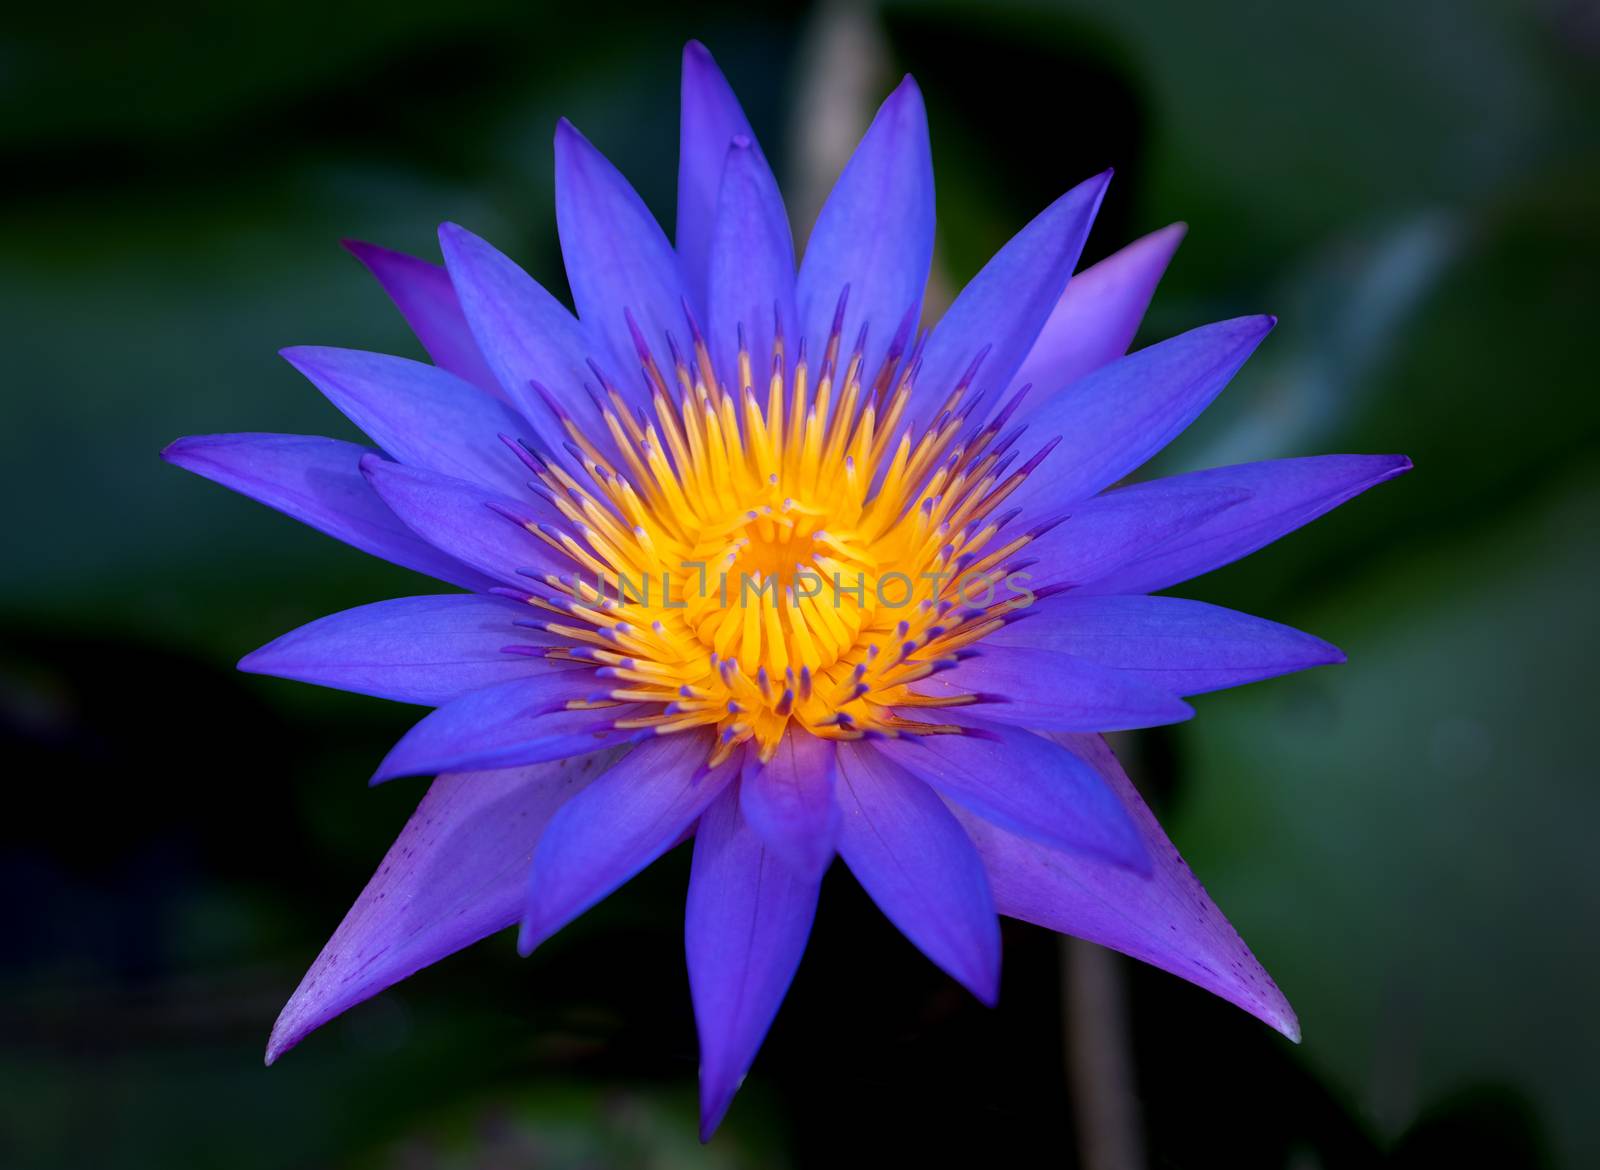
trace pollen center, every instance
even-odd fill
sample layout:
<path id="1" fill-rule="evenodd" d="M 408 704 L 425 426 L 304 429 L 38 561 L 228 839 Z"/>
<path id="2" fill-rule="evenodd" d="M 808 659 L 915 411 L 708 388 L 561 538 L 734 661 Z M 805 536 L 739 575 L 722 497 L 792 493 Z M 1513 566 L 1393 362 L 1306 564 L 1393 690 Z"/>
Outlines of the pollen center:
<path id="1" fill-rule="evenodd" d="M 903 424 L 919 357 L 894 345 L 870 386 L 862 379 L 862 343 L 840 371 L 837 326 L 812 379 L 803 346 L 790 367 L 778 337 L 764 397 L 751 386 L 749 357 L 740 351 L 734 386 L 719 380 L 698 332 L 691 359 L 672 354 L 670 382 L 640 339 L 641 365 L 650 387 L 650 406 L 636 409 L 609 383 L 600 396 L 606 433 L 597 436 L 562 415 L 580 471 L 556 459 L 533 457 L 536 473 L 569 526 L 533 525 L 533 531 L 568 554 L 579 568 L 571 577 L 548 577 L 530 602 L 554 613 L 545 628 L 569 643 L 548 654 L 598 664 L 613 703 L 634 705 L 615 725 L 663 734 L 710 725 L 719 731 L 715 759 L 749 739 L 768 758 L 792 723 L 820 736 L 843 738 L 955 730 L 932 719 L 905 719 L 898 709 L 950 705 L 976 697 L 919 695 L 914 684 L 958 662 L 961 648 L 998 627 L 1019 600 L 998 587 L 1027 536 L 1004 537 L 994 510 L 1033 466 L 1009 472 L 1015 435 L 1000 437 L 1016 399 L 983 424 L 965 397 L 972 373 L 955 385 L 922 434 Z"/>

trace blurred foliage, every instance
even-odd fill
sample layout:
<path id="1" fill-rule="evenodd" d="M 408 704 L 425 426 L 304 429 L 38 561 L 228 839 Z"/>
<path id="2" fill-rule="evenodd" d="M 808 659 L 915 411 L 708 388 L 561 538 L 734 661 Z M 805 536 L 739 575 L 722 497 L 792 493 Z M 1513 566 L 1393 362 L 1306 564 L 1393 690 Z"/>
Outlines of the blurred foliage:
<path id="1" fill-rule="evenodd" d="M 50 1167 L 768 1166 L 943 1158 L 999 1163 L 1071 1158 L 1054 942 L 1009 923 L 1004 1005 L 981 1011 L 898 940 L 842 873 L 830 878 L 812 949 L 764 1053 L 714 1145 L 693 1143 L 694 1042 L 681 957 L 682 851 L 522 963 L 502 938 L 454 958 L 330 1026 L 268 1073 L 257 1060 L 273 1015 L 402 822 L 419 789 L 361 781 L 414 711 L 230 673 L 240 653 L 321 613 L 427 586 L 156 462 L 156 450 L 179 433 L 232 430 L 351 432 L 272 352 L 304 341 L 416 353 L 415 342 L 336 240 L 351 235 L 433 255 L 433 225 L 450 218 L 486 234 L 559 290 L 547 134 L 568 113 L 671 222 L 678 45 L 697 35 L 718 53 L 773 158 L 785 158 L 796 63 L 817 15 L 805 7 L 359 3 L 221 7 L 189 2 L 158 11 L 100 4 L 14 13 L 0 46 L 0 213 L 9 423 L 0 433 L 9 554 L 0 564 L 0 706 L 15 797 L 0 834 L 0 881 L 14 893 L 0 964 L 0 1165 Z M 1150 1146 L 1160 1165 L 1593 1165 L 1600 1159 L 1594 1080 L 1597 885 L 1587 855 L 1600 797 L 1579 733 L 1590 712 L 1599 407 L 1587 361 L 1600 259 L 1597 22 L 1579 3 L 1026 4 L 886 6 L 884 81 L 910 68 L 928 91 L 940 192 L 940 267 L 952 288 L 1058 191 L 1111 164 L 1118 173 L 1086 259 L 1179 217 L 1193 226 L 1146 325 L 1151 338 L 1242 311 L 1280 311 L 1281 327 L 1215 410 L 1163 459 L 1165 469 L 1328 450 L 1406 451 L 1419 471 L 1185 592 L 1313 629 L 1347 649 L 1351 666 L 1202 699 L 1194 724 L 1137 739 L 1141 771 L 1181 848 L 1300 1010 L 1307 1041 L 1296 1050 L 1232 1009 L 1155 971 L 1131 971 L 1137 1057 Z"/>

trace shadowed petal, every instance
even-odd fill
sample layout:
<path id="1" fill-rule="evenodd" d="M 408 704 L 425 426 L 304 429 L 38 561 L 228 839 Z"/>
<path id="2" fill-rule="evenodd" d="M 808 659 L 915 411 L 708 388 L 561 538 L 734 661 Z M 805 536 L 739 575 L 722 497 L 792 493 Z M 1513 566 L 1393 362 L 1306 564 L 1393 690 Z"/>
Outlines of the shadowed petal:
<path id="1" fill-rule="evenodd" d="M 1036 561 L 1018 580 L 1036 590 L 1048 586 L 1076 586 L 1097 580 L 1197 528 L 1223 511 L 1251 498 L 1246 491 L 1221 487 L 1214 488 L 1159 480 L 1123 488 L 1094 497 L 1072 508 L 1068 516 L 1029 542 L 1026 556 Z"/>
<path id="2" fill-rule="evenodd" d="M 925 110 L 920 91 L 909 76 L 887 97 L 828 197 L 809 236 L 797 283 L 797 310 L 813 367 L 823 354 L 842 289 L 850 286 L 841 345 L 847 354 L 864 322 L 871 325 L 864 367 L 868 380 L 875 373 L 893 336 L 907 314 L 915 322 L 930 270 L 934 235 L 934 188 Z"/>
<path id="3" fill-rule="evenodd" d="M 768 165 L 751 139 L 741 138 L 728 150 L 709 261 L 707 292 L 708 336 L 718 373 L 736 393 L 746 388 L 738 382 L 738 338 L 742 330 L 751 364 L 751 380 L 759 400 L 764 401 L 771 366 L 775 312 L 787 345 L 793 347 L 797 336 L 795 301 L 795 259 L 791 232 L 779 189 Z"/>
<path id="4" fill-rule="evenodd" d="M 697 312 L 704 312 L 708 305 L 707 289 L 713 238 L 724 169 L 730 144 L 736 136 L 743 136 L 765 169 L 759 145 L 734 92 L 704 45 L 691 39 L 682 52 L 680 147 L 675 243 L 684 281 Z"/>
<path id="5" fill-rule="evenodd" d="M 1060 197 L 1013 237 L 964 289 L 928 337 L 916 383 L 921 388 L 916 409 L 907 411 L 915 435 L 927 423 L 981 350 L 988 350 L 962 403 L 990 399 L 1010 384 L 1035 342 L 1068 284 L 1111 177 L 1109 170 L 1090 179 Z"/>
<path id="6" fill-rule="evenodd" d="M 843 813 L 838 848 L 848 867 L 891 922 L 930 959 L 990 1006 L 999 997 L 1000 937 L 991 895 L 981 862 L 967 834 L 932 790 L 865 743 L 842 743 L 839 749 L 839 797 Z"/>
<path id="7" fill-rule="evenodd" d="M 616 759 L 615 749 L 572 759 L 507 770 L 443 775 L 435 780 L 379 867 L 283 1009 L 273 1029 L 265 1058 L 269 1065 L 317 1027 L 418 970 L 517 922 L 535 845 L 550 816 Z"/>
<path id="8" fill-rule="evenodd" d="M 1087 852 L 1113 863 L 1148 872 L 1150 865 L 1141 840 L 1119 801 L 1091 766 L 1034 732 L 987 722 L 955 708 L 933 713 L 938 720 L 967 728 L 976 734 L 910 735 L 879 742 L 877 750 L 944 795 L 1005 828 L 1058 848 Z M 931 721 L 927 713 L 903 712 L 915 720 Z"/>
<path id="9" fill-rule="evenodd" d="M 280 677 L 403 702 L 440 706 L 468 692 L 533 674 L 571 666 L 555 660 L 505 652 L 505 646 L 551 641 L 548 637 L 513 624 L 529 615 L 528 607 L 504 598 L 469 593 L 399 598 L 367 605 L 327 616 L 286 634 L 244 657 L 238 667 L 248 672 Z"/>
<path id="10" fill-rule="evenodd" d="M 325 437 L 258 433 L 189 436 L 175 441 L 162 451 L 162 459 L 230 488 L 367 553 L 446 582 L 472 589 L 487 589 L 495 581 L 418 537 L 377 494 L 359 469 L 363 456 L 375 457 L 369 448 Z"/>
<path id="11" fill-rule="evenodd" d="M 1099 736 L 1076 735 L 1052 737 L 1097 767 L 1138 827 L 1156 869 L 1146 877 L 1083 855 L 1058 851 L 1009 832 L 959 808 L 954 809 L 982 857 L 1000 913 L 1113 948 L 1182 977 L 1230 1001 L 1297 1042 L 1300 1027 L 1288 1003 L 1192 874 Z"/>
<path id="12" fill-rule="evenodd" d="M 1073 731 L 1109 731 L 1151 727 L 1187 720 L 1194 710 L 1170 692 L 1142 679 L 1138 674 L 1116 670 L 1081 658 L 1030 647 L 997 645 L 987 638 L 980 642 L 974 654 L 954 668 L 914 684 L 920 693 L 942 696 L 981 694 L 983 701 L 975 711 L 982 719 L 1042 730 Z"/>
<path id="13" fill-rule="evenodd" d="M 1033 410 L 1025 399 L 1022 407 L 1029 434 L 1039 442 L 1058 435 L 1062 441 L 1009 499 L 1010 506 L 1043 511 L 1064 508 L 1101 490 L 1141 466 L 1184 430 L 1219 394 L 1273 326 L 1274 317 L 1245 317 L 1204 326 L 1130 354 L 1077 381 L 1069 393 L 1055 395 Z"/>
<path id="14" fill-rule="evenodd" d="M 505 513 L 531 517 L 537 510 L 533 502 L 513 500 L 464 480 L 387 461 L 371 455 L 362 458 L 361 469 L 381 498 L 406 525 L 423 538 L 473 568 L 506 584 L 527 583 L 521 569 L 560 575 L 572 575 L 575 565 Z"/>
<path id="15" fill-rule="evenodd" d="M 362 262 L 383 287 L 436 365 L 503 399 L 504 391 L 486 363 L 465 318 L 449 273 L 439 265 L 369 243 L 346 239 L 343 246 Z"/>
<path id="16" fill-rule="evenodd" d="M 711 744 L 710 736 L 686 732 L 648 739 L 554 816 L 535 853 L 518 946 L 524 955 L 626 881 L 675 844 L 738 771 L 737 756 L 709 771 L 704 766 Z"/>
<path id="17" fill-rule="evenodd" d="M 1093 583 L 1087 591 L 1099 593 L 1142 593 L 1158 591 L 1205 573 L 1250 554 L 1379 483 L 1411 470 L 1411 460 L 1400 455 L 1328 455 L 1215 468 L 1155 481 L 1148 485 L 1247 491 L 1251 499 Z"/>
<path id="18" fill-rule="evenodd" d="M 1287 626 L 1202 602 L 1170 597 L 1065 595 L 1047 598 L 1024 612 L 1020 620 L 988 636 L 985 643 L 1069 654 L 1108 667 L 1134 672 L 1154 685 L 1178 695 L 1190 695 L 1253 682 L 1291 672 L 1344 661 L 1344 654 L 1327 642 Z"/>
<path id="19" fill-rule="evenodd" d="M 753 752 L 747 758 L 739 791 L 743 818 L 779 859 L 807 878 L 819 878 L 833 858 L 840 814 L 835 794 L 836 772 L 834 743 L 791 728 L 768 764 L 762 766 Z"/>
<path id="20" fill-rule="evenodd" d="M 587 364 L 589 357 L 600 356 L 590 336 L 571 312 L 518 265 L 482 239 L 454 223 L 444 223 L 439 230 L 439 241 L 464 313 L 484 357 L 509 399 L 539 428 L 546 441 L 557 445 L 566 438 L 532 385 L 539 384 L 573 417 L 588 419 L 593 413 L 591 401 L 582 387 L 595 379 Z M 626 371 L 610 371 L 614 379 Z"/>
<path id="21" fill-rule="evenodd" d="M 413 726 L 393 747 L 373 775 L 373 784 L 401 777 L 454 771 L 514 767 L 582 754 L 628 737 L 609 728 L 624 710 L 617 707 L 569 710 L 565 704 L 602 698 L 606 687 L 589 667 L 540 673 L 472 691 L 439 707 Z"/>
<path id="22" fill-rule="evenodd" d="M 709 1140 L 751 1064 L 786 993 L 805 948 L 817 904 L 819 878 L 802 876 L 775 858 L 741 815 L 735 787 L 729 784 L 701 817 L 696 832 L 685 925 L 688 970 L 700 1044 L 701 1140 Z"/>
<path id="23" fill-rule="evenodd" d="M 1146 236 L 1072 277 L 1014 378 L 1013 386 L 1033 385 L 1030 397 L 1036 407 L 1075 381 L 1127 353 L 1158 283 L 1188 228 L 1179 222 Z"/>
<path id="24" fill-rule="evenodd" d="M 525 437 L 530 429 L 523 417 L 499 400 L 441 368 L 390 355 L 326 347 L 292 347 L 279 352 L 313 383 L 348 418 L 386 452 L 399 462 L 488 486 L 505 493 L 521 494 L 530 475 L 497 436 Z"/>
<path id="25" fill-rule="evenodd" d="M 556 207 L 559 238 L 578 316 L 593 336 L 607 340 L 611 361 L 608 375 L 624 393 L 644 399 L 638 375 L 640 360 L 624 314 L 629 311 L 659 359 L 665 361 L 667 332 L 682 338 L 686 328 L 683 310 L 686 294 L 674 252 L 649 209 L 620 172 L 565 119 L 560 120 L 555 138 Z"/>

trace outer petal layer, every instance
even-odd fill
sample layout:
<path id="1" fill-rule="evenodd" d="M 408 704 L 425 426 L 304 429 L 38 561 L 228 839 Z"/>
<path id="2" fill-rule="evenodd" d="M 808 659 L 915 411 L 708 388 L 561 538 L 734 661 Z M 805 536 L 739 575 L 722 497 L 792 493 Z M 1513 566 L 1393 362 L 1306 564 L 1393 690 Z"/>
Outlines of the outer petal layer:
<path id="1" fill-rule="evenodd" d="M 1157 285 L 1188 228 L 1179 222 L 1146 236 L 1072 277 L 1012 382 L 1017 386 L 1032 384 L 1031 401 L 1039 405 L 1084 376 L 1124 355 L 1132 342 Z"/>
<path id="2" fill-rule="evenodd" d="M 606 896 L 674 845 L 738 771 L 737 758 L 708 771 L 703 767 L 710 745 L 706 736 L 684 733 L 652 738 L 644 742 L 553 818 L 535 853 L 518 947 L 525 955 L 574 918 Z"/>
<path id="3" fill-rule="evenodd" d="M 1152 727 L 1183 721 L 1193 716 L 1193 709 L 1168 691 L 1130 671 L 1117 670 L 1078 657 L 1037 648 L 995 644 L 986 637 L 971 658 L 952 669 L 915 684 L 922 694 L 952 697 L 977 693 L 983 701 L 972 710 L 983 719 L 1035 729 L 1061 731 L 1110 731 Z"/>
<path id="4" fill-rule="evenodd" d="M 404 702 L 438 706 L 475 690 L 569 665 L 555 660 L 506 652 L 506 647 L 540 639 L 514 623 L 528 614 L 527 607 L 499 597 L 467 593 L 391 599 L 327 616 L 284 635 L 241 659 L 239 669 Z"/>
<path id="5" fill-rule="evenodd" d="M 369 554 L 465 588 L 486 589 L 495 580 L 434 547 L 410 530 L 373 490 L 359 470 L 363 457 L 375 457 L 369 448 L 325 437 L 253 433 L 185 437 L 174 442 L 162 451 L 163 459 L 239 492 Z"/>
<path id="6" fill-rule="evenodd" d="M 1046 510 L 1063 508 L 1096 493 L 1138 468 L 1184 430 L 1218 395 L 1274 325 L 1274 317 L 1244 317 L 1202 327 L 1135 352 L 1078 381 L 1070 393 L 1052 396 L 1034 410 L 1025 402 L 1022 411 L 1030 433 L 1040 441 L 1059 435 L 1062 441 L 1008 501 L 1010 506 Z"/>
<path id="7" fill-rule="evenodd" d="M 967 728 L 970 733 L 902 737 L 877 744 L 877 750 L 953 801 L 1004 827 L 1053 847 L 1093 854 L 1098 858 L 1136 870 L 1148 871 L 1150 863 L 1135 827 L 1098 772 L 1070 752 L 1031 731 L 989 723 L 958 710 L 938 711 L 939 719 Z"/>
<path id="8" fill-rule="evenodd" d="M 734 92 L 706 48 L 696 40 L 685 45 L 682 62 L 680 135 L 676 244 L 684 281 L 697 312 L 706 308 L 708 274 L 724 166 L 733 138 L 743 136 L 759 159 L 760 147 Z"/>
<path id="9" fill-rule="evenodd" d="M 519 914 L 535 844 L 554 811 L 608 767 L 616 753 L 600 752 L 580 758 L 509 770 L 444 775 L 435 780 L 379 868 L 289 1000 L 274 1027 L 265 1057 L 269 1064 L 323 1023 L 427 965 L 515 923 Z"/>
<path id="10" fill-rule="evenodd" d="M 1061 196 L 1011 239 L 964 289 L 928 337 L 917 382 L 930 390 L 909 413 L 915 436 L 977 356 L 984 355 L 965 399 L 987 401 L 1011 384 L 1014 375 L 1032 348 L 1068 283 L 1112 175 L 1107 170 Z"/>
<path id="11" fill-rule="evenodd" d="M 908 76 L 884 102 L 823 206 L 808 241 L 798 277 L 797 300 L 800 323 L 813 363 L 820 359 L 843 288 L 850 287 L 841 343 L 848 350 L 864 322 L 871 326 L 864 367 L 869 378 L 875 373 L 901 321 L 917 319 L 931 264 L 934 234 L 934 188 L 925 109 L 917 84 Z"/>
<path id="12" fill-rule="evenodd" d="M 747 758 L 739 791 L 743 818 L 776 857 L 807 878 L 820 878 L 833 858 L 840 816 L 836 795 L 836 744 L 792 729 L 783 739 L 773 760 L 762 766 L 753 752 Z"/>
<path id="13" fill-rule="evenodd" d="M 930 959 L 988 1005 L 996 1001 L 999 987 L 1000 939 L 992 898 L 982 865 L 969 837 L 933 791 L 866 743 L 846 743 L 839 748 L 841 820 L 840 853 L 856 878 L 895 926 Z"/>
<path id="14" fill-rule="evenodd" d="M 343 245 L 367 267 L 393 301 L 435 364 L 496 396 L 504 396 L 500 385 L 485 362 L 463 312 L 449 274 L 439 265 L 368 243 L 346 240 Z"/>
<path id="15" fill-rule="evenodd" d="M 700 1042 L 701 1139 L 709 1140 L 754 1059 L 798 967 L 813 922 L 819 887 L 819 879 L 800 875 L 775 858 L 741 816 L 737 794 L 729 785 L 704 813 L 697 827 L 685 923 L 688 971 Z"/>
<path id="16" fill-rule="evenodd" d="M 683 335 L 686 294 L 675 254 L 649 209 L 620 172 L 564 118 L 555 135 L 557 224 L 566 268 L 579 318 L 593 335 L 607 340 L 613 365 L 607 373 L 625 393 L 637 393 L 638 379 L 632 376 L 640 360 L 624 314 L 631 314 L 655 353 L 665 354 L 667 334 Z"/>
<path id="17" fill-rule="evenodd" d="M 529 476 L 519 460 L 498 440 L 498 436 L 527 437 L 528 423 L 503 402 L 440 368 L 389 355 L 325 347 L 292 347 L 280 353 L 381 448 L 402 463 L 488 486 L 500 492 L 520 494 Z"/>
<path id="18" fill-rule="evenodd" d="M 1300 670 L 1345 661 L 1337 647 L 1290 627 L 1206 603 L 1173 597 L 1068 595 L 1048 598 L 1023 613 L 1020 620 L 990 635 L 984 643 L 1059 653 L 1136 674 L 1156 686 L 1178 695 L 1190 695 L 1245 684 Z"/>
<path id="19" fill-rule="evenodd" d="M 1149 488 L 1206 488 L 1249 492 L 1250 501 L 1216 516 L 1182 536 L 1094 582 L 1088 591 L 1100 593 L 1141 593 L 1157 591 L 1205 573 L 1250 554 L 1379 483 L 1411 470 L 1411 460 L 1400 455 L 1328 455 L 1215 468 L 1151 482 Z"/>
<path id="20" fill-rule="evenodd" d="M 1110 784 L 1139 829 L 1156 869 L 1147 877 L 1082 856 L 1057 851 L 1008 832 L 958 808 L 956 813 L 976 844 L 993 888 L 995 903 L 1001 913 L 1108 946 L 1173 973 L 1219 995 L 1298 1042 L 1299 1024 L 1287 1001 L 1192 874 L 1099 736 L 1056 736 L 1057 740 L 1090 761 Z"/>

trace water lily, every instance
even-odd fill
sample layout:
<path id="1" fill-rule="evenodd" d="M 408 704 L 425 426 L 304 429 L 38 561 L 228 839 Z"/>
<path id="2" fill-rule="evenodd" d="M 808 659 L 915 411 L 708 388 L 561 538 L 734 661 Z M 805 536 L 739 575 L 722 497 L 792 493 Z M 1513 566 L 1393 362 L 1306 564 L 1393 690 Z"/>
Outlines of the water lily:
<path id="1" fill-rule="evenodd" d="M 1120 486 L 1213 401 L 1274 325 L 1270 316 L 1229 319 L 1126 353 L 1183 228 L 1167 227 L 1072 275 L 1111 175 L 1093 176 L 1045 209 L 992 259 L 929 330 L 920 328 L 934 242 L 934 184 L 923 100 L 909 77 L 887 97 L 818 216 L 798 265 L 780 189 L 737 100 L 704 47 L 685 49 L 676 247 L 620 173 L 565 120 L 554 136 L 558 227 L 575 314 L 492 246 L 453 223 L 440 229 L 444 267 L 366 244 L 349 245 L 398 304 L 434 363 L 340 349 L 295 347 L 284 354 L 377 448 L 325 438 L 243 433 L 179 439 L 164 457 L 457 591 L 381 601 L 316 621 L 244 657 L 241 668 L 432 708 L 378 765 L 374 780 L 436 776 L 397 843 L 284 1010 L 269 1041 L 269 1062 L 335 1015 L 441 957 L 515 924 L 525 954 L 686 837 L 694 840 L 684 937 L 700 1042 L 703 1133 L 716 1128 L 778 1009 L 806 946 L 823 875 L 837 855 L 905 937 L 985 1004 L 999 995 L 1001 914 L 1099 942 L 1183 976 L 1296 1037 L 1294 1012 L 1187 869 L 1105 745 L 1102 734 L 1188 719 L 1188 696 L 1343 660 L 1334 646 L 1280 624 L 1159 592 L 1248 554 L 1410 465 L 1402 456 L 1323 456 L 1228 467 Z"/>

